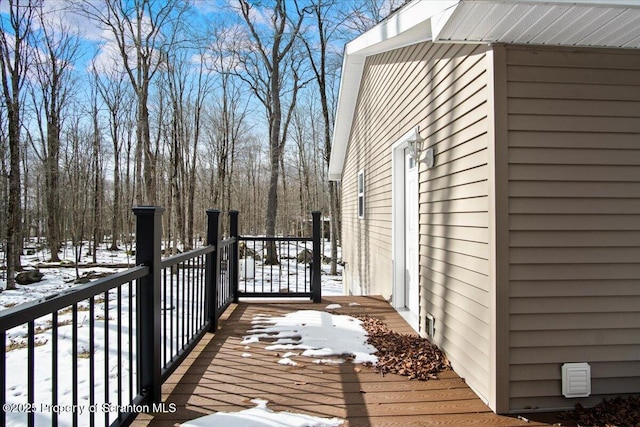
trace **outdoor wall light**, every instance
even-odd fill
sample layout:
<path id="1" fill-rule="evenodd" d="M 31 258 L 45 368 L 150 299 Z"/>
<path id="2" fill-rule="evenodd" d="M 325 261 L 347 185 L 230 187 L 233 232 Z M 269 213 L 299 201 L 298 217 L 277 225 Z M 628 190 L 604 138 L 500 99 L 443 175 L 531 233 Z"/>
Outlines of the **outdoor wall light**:
<path id="1" fill-rule="evenodd" d="M 417 129 L 413 138 L 408 140 L 408 146 L 411 157 L 416 161 L 418 161 L 420 157 L 422 150 L 422 144 L 424 140 L 419 134 Z"/>
<path id="2" fill-rule="evenodd" d="M 412 158 L 418 162 L 425 164 L 428 169 L 432 168 L 435 164 L 435 149 L 431 147 L 424 149 L 423 146 L 425 139 L 421 137 L 417 131 L 414 138 L 409 140 L 408 145 Z"/>

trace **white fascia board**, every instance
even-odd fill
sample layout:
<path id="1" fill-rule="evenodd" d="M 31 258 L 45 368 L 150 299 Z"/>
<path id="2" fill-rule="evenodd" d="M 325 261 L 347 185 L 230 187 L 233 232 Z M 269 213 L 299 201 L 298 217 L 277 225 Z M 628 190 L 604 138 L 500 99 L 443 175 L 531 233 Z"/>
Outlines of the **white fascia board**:
<path id="1" fill-rule="evenodd" d="M 365 61 L 368 56 L 432 39 L 430 18 L 456 6 L 460 0 L 433 1 L 417 0 L 402 9 L 346 45 L 345 50 L 341 77 L 333 136 L 331 156 L 329 167 L 329 180 L 340 180 L 344 163 L 349 138 Z"/>
<path id="2" fill-rule="evenodd" d="M 345 54 L 343 61 L 342 71 L 342 75 L 340 80 L 339 93 L 333 136 L 330 160 L 328 174 L 328 179 L 332 181 L 337 181 L 341 180 L 342 172 L 353 118 L 360 84 L 360 79 L 363 71 L 365 59 L 364 57 L 350 57 Z"/>
<path id="3" fill-rule="evenodd" d="M 346 45 L 345 52 L 346 56 L 351 55 L 371 55 L 397 48 L 397 44 L 411 44 L 430 39 L 430 34 L 422 34 L 423 40 L 415 40 L 407 32 L 422 24 L 428 23 L 431 18 L 458 4 L 460 0 L 423 1 L 412 2 Z M 404 41 L 397 40 L 405 38 Z M 414 37 L 418 33 L 413 33 Z"/>

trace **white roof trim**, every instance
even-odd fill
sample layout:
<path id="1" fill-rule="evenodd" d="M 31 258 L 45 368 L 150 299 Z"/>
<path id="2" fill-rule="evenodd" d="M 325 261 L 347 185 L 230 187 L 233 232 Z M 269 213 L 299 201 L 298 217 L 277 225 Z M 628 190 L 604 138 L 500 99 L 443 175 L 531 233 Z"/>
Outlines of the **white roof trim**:
<path id="1" fill-rule="evenodd" d="M 331 156 L 328 174 L 330 180 L 340 180 L 343 166 L 362 74 L 365 60 L 368 56 L 425 41 L 431 40 L 431 29 L 429 17 L 436 15 L 457 4 L 459 0 L 447 1 L 416 1 L 407 5 L 402 9 L 346 45 L 342 69 L 337 110 L 333 136 Z"/>
<path id="2" fill-rule="evenodd" d="M 346 45 L 341 78 L 329 173 L 329 180 L 340 180 L 342 172 L 363 70 L 366 57 L 428 40 L 444 43 L 498 43 L 560 46 L 625 48 L 640 49 L 640 0 L 553 0 L 452 0 L 448 1 L 416 0 Z"/>

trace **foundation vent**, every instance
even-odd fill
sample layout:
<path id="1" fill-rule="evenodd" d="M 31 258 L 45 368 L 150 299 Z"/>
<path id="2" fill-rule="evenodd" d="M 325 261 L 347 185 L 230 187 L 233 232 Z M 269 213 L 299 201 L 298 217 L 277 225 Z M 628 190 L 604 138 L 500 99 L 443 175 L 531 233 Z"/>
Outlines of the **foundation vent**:
<path id="1" fill-rule="evenodd" d="M 562 387 L 563 395 L 567 398 L 588 397 L 591 393 L 591 378 L 590 365 L 587 363 L 566 363 L 562 365 Z"/>

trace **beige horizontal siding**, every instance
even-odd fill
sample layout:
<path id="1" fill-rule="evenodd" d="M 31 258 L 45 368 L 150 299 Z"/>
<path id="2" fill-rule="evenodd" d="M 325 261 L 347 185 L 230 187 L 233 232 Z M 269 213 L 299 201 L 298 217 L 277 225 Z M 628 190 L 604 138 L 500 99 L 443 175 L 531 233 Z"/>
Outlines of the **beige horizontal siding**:
<path id="1" fill-rule="evenodd" d="M 640 54 L 629 51 L 539 49 L 509 47 L 507 51 L 509 198 L 510 384 L 510 408 L 515 411 L 536 408 L 570 408 L 578 402 L 591 406 L 606 397 L 639 391 L 640 371 L 637 365 L 640 343 Z M 592 398 L 566 399 L 561 396 L 561 365 L 567 362 L 589 362 L 592 368 Z"/>
<path id="2" fill-rule="evenodd" d="M 437 48 L 426 44 L 412 46 L 368 58 L 365 66 L 342 177 L 343 260 L 346 262 L 346 281 L 364 293 L 382 295 L 386 298 L 392 298 L 391 209 L 391 144 L 411 127 L 415 126 L 420 100 L 411 94 L 424 92 L 426 86 L 421 68 L 427 54 Z M 365 219 L 357 219 L 357 174 L 361 169 L 365 169 Z"/>
<path id="3" fill-rule="evenodd" d="M 423 95 L 426 99 L 425 118 L 420 122 L 421 136 L 426 138 L 426 145 L 434 147 L 436 154 L 436 166 L 430 170 L 420 169 L 420 217 L 421 313 L 433 315 L 436 323 L 435 341 L 447 354 L 457 372 L 486 400 L 489 395 L 490 320 L 488 243 L 489 205 L 487 134 L 487 88 L 485 47 L 452 45 L 447 48 L 446 60 L 435 61 L 426 78 L 430 82 L 428 92 Z"/>
<path id="4" fill-rule="evenodd" d="M 391 224 L 391 147 L 404 133 L 419 125 L 421 135 L 437 152 L 437 167 L 430 170 L 421 169 L 419 177 L 420 207 L 421 316 L 431 313 L 436 319 L 436 341 L 449 356 L 460 375 L 482 395 L 488 396 L 489 332 L 488 190 L 487 177 L 487 92 L 485 47 L 422 43 L 367 58 L 354 117 L 342 178 L 343 258 L 347 263 L 346 280 L 370 292 L 392 297 Z M 356 179 L 358 171 L 364 168 L 366 175 L 366 219 L 357 219 Z"/>

